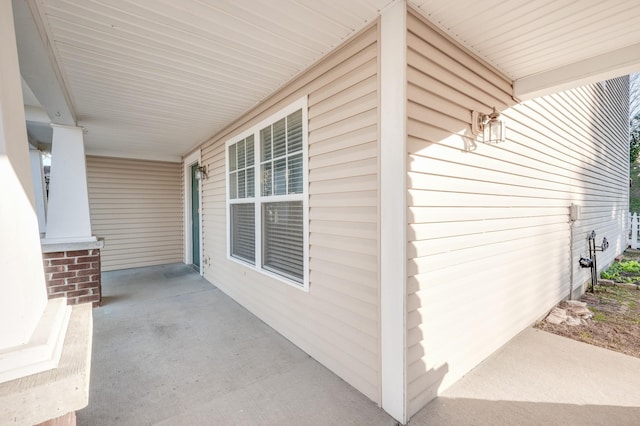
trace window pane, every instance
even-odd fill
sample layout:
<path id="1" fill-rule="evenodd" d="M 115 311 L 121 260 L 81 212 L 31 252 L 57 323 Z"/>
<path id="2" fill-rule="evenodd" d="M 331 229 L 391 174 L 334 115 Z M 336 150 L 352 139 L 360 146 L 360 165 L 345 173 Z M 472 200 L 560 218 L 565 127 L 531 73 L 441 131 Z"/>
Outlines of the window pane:
<path id="1" fill-rule="evenodd" d="M 273 163 L 269 162 L 261 166 L 262 180 L 262 196 L 268 196 L 272 195 L 273 186 L 272 179 L 273 178 L 272 173 L 272 167 Z"/>
<path id="2" fill-rule="evenodd" d="M 285 119 L 283 118 L 273 124 L 273 158 L 277 158 L 286 155 L 286 146 L 285 123 Z"/>
<path id="3" fill-rule="evenodd" d="M 250 135 L 247 139 L 246 146 L 246 162 L 247 166 L 246 183 L 246 193 L 247 197 L 255 197 L 255 175 L 254 136 Z"/>
<path id="4" fill-rule="evenodd" d="M 238 174 L 238 198 L 246 198 L 246 193 L 245 170 L 241 170 L 237 172 Z"/>
<path id="5" fill-rule="evenodd" d="M 237 190 L 237 173 L 235 172 L 229 174 L 229 198 L 234 199 L 238 197 Z"/>
<path id="6" fill-rule="evenodd" d="M 299 154 L 288 157 L 288 169 L 287 173 L 288 177 L 288 194 L 298 194 L 303 193 L 303 167 L 302 169 L 303 159 L 302 154 Z"/>
<path id="7" fill-rule="evenodd" d="M 274 162 L 274 186 L 273 195 L 286 195 L 286 158 L 283 158 Z"/>
<path id="8" fill-rule="evenodd" d="M 250 167 L 254 165 L 254 137 L 255 136 L 251 135 L 250 136 L 246 138 L 246 167 Z"/>
<path id="9" fill-rule="evenodd" d="M 230 225 L 231 245 L 231 256 L 247 261 L 253 264 L 255 263 L 255 208 L 253 203 L 248 204 L 232 204 L 230 213 L 231 217 Z"/>
<path id="10" fill-rule="evenodd" d="M 251 167 L 246 169 L 246 198 L 250 198 L 255 196 L 254 186 L 255 188 L 255 178 L 254 173 L 255 167 Z"/>
<path id="11" fill-rule="evenodd" d="M 290 202 L 266 203 L 262 207 L 263 253 L 262 266 L 266 269 L 278 274 L 302 283 L 304 264 L 303 258 L 304 254 L 303 246 L 304 242 L 303 221 L 303 205 L 301 201 L 294 201 Z"/>
<path id="12" fill-rule="evenodd" d="M 237 157 L 238 169 L 241 169 L 246 167 L 245 158 L 245 141 L 243 140 L 236 144 L 237 146 Z"/>
<path id="13" fill-rule="evenodd" d="M 271 160 L 272 156 L 272 148 L 271 129 L 271 125 L 269 127 L 262 129 L 260 133 L 261 141 L 261 148 L 262 150 L 261 161 Z"/>
<path id="14" fill-rule="evenodd" d="M 287 136 L 288 154 L 294 153 L 302 150 L 302 110 L 298 110 L 287 117 Z"/>
<path id="15" fill-rule="evenodd" d="M 236 144 L 229 146 L 229 163 L 230 171 L 233 171 L 237 169 L 237 163 L 236 148 Z"/>

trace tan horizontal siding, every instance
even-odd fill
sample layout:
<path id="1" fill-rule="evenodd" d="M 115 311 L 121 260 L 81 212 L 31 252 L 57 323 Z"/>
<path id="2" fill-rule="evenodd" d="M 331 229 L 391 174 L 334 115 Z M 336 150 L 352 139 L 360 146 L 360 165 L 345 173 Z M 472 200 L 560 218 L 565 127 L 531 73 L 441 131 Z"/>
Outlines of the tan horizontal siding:
<path id="1" fill-rule="evenodd" d="M 203 187 L 203 255 L 208 261 L 204 266 L 203 276 L 371 399 L 379 402 L 378 233 L 378 60 L 377 29 L 374 25 L 240 119 L 226 131 L 202 145 L 202 163 L 208 165 L 210 173 Z M 309 162 L 309 223 L 310 285 L 308 294 L 228 259 L 226 236 L 225 141 L 305 95 L 308 96 Z"/>
<path id="2" fill-rule="evenodd" d="M 87 156 L 87 173 L 92 229 L 94 234 L 105 239 L 105 245 L 101 253 L 103 271 L 179 262 L 183 260 L 183 218 L 181 198 L 181 168 L 179 163 L 173 163 L 115 158 Z"/>
<path id="3" fill-rule="evenodd" d="M 625 247 L 624 220 L 627 209 L 628 170 L 625 125 L 620 119 L 626 92 L 624 79 L 609 81 L 607 90 L 596 84 L 512 106 L 510 84 L 411 13 L 408 18 L 407 119 L 408 174 L 407 355 L 408 403 L 410 415 L 547 311 L 569 293 L 571 273 L 576 288 L 588 280 L 588 271 L 576 267 L 578 258 L 586 253 L 586 232 L 596 229 L 598 245 L 605 235 L 613 247 L 598 257 L 599 265 L 604 266 Z M 470 134 L 471 110 L 488 113 L 496 105 L 507 122 L 507 143 L 488 146 Z M 569 224 L 569 207 L 573 202 L 582 206 L 582 219 L 571 228 Z M 573 240 L 573 259 L 569 253 Z"/>

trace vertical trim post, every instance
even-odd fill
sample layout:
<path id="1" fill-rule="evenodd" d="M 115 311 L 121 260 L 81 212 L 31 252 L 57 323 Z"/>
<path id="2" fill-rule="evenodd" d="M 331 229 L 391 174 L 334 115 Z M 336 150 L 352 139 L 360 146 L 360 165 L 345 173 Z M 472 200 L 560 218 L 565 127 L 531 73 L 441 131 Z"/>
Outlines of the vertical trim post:
<path id="1" fill-rule="evenodd" d="M 381 92 L 380 148 L 381 180 L 381 289 L 380 294 L 381 316 L 381 364 L 382 408 L 400 422 L 405 423 L 407 411 L 406 378 L 406 283 L 407 279 L 406 232 L 407 221 L 406 174 L 406 1 L 400 0 L 381 12 L 380 88 Z"/>

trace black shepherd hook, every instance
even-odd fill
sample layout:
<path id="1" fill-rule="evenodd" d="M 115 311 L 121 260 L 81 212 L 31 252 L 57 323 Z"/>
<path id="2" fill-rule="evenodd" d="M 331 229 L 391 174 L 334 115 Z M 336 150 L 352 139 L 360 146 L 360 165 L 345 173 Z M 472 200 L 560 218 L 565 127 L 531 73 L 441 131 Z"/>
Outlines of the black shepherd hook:
<path id="1" fill-rule="evenodd" d="M 596 252 L 600 251 L 604 252 L 609 246 L 608 240 L 604 237 L 601 245 L 597 246 L 595 241 L 596 235 L 595 231 L 588 232 L 589 257 L 591 258 L 587 259 L 581 258 L 579 263 L 581 267 L 589 267 L 591 270 L 591 285 L 590 289 L 592 293 L 595 291 L 594 288 L 597 283 L 598 279 L 597 274 L 597 267 Z"/>

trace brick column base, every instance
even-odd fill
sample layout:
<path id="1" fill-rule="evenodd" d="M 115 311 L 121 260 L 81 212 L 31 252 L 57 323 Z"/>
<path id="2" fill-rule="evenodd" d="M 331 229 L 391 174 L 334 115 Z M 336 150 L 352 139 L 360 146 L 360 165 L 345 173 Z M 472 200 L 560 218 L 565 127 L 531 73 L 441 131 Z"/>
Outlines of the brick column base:
<path id="1" fill-rule="evenodd" d="M 67 297 L 67 304 L 72 305 L 91 302 L 94 308 L 101 305 L 100 249 L 95 249 L 75 250 L 43 253 L 43 258 L 48 298 Z"/>

